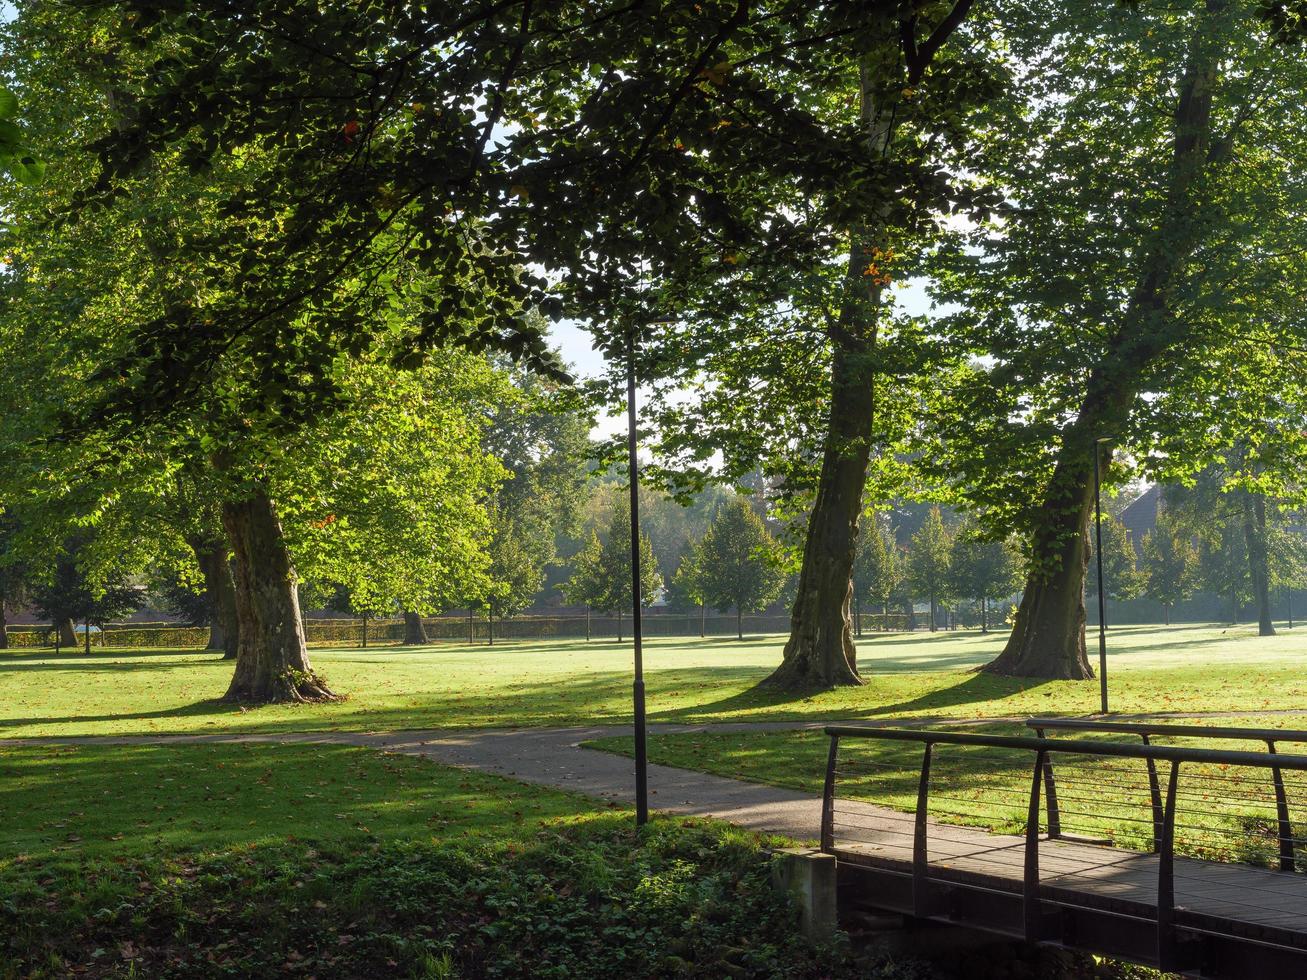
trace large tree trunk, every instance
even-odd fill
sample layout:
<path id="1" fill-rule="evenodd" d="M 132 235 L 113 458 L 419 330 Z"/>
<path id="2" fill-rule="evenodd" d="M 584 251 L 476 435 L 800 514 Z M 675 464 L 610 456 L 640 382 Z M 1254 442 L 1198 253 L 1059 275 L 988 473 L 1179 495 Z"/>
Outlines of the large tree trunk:
<path id="1" fill-rule="evenodd" d="M 236 611 L 235 586 L 226 545 L 221 543 L 192 541 L 191 545 L 203 578 L 211 615 L 209 643 L 207 649 L 223 652 L 224 659 L 236 659 L 239 646 L 239 623 Z"/>
<path id="2" fill-rule="evenodd" d="M 1084 462 L 1065 450 L 1052 478 L 1034 541 L 1034 553 L 1037 557 L 1028 580 L 1009 639 L 1001 655 L 984 669 L 1000 674 L 1065 679 L 1084 679 L 1094 676 L 1086 654 L 1085 635 L 1084 579 L 1089 554 L 1088 521 L 1093 499 L 1092 485 L 1085 472 L 1092 471 L 1092 457 Z M 1094 452 L 1092 440 L 1078 442 L 1086 454 Z"/>
<path id="3" fill-rule="evenodd" d="M 809 522 L 797 592 L 791 616 L 791 634 L 783 652 L 783 662 L 765 683 L 793 690 L 861 684 L 851 623 L 852 573 L 857 530 L 870 450 L 874 371 L 872 343 L 856 344 L 850 336 L 835 351 L 832 368 L 832 400 L 818 491 Z"/>
<path id="4" fill-rule="evenodd" d="M 1065 430 L 1052 476 L 1039 504 L 1039 519 L 1035 522 L 1030 573 L 1015 624 L 1003 653 L 985 669 L 1006 675 L 1082 679 L 1093 676 L 1085 652 L 1084 578 L 1087 564 L 1089 515 L 1093 502 L 1093 453 L 1111 457 L 1095 439 L 1119 435 L 1126 425 L 1146 368 L 1186 340 L 1192 325 L 1170 313 L 1170 293 L 1203 233 L 1192 200 L 1194 186 L 1208 170 L 1228 160 L 1229 146 L 1211 147 L 1211 109 L 1217 69 L 1229 39 L 1220 31 L 1208 32 L 1206 23 L 1197 30 L 1187 56 L 1174 113 L 1173 153 L 1166 206 L 1142 257 L 1139 275 L 1123 318 L 1089 376 L 1079 414 Z M 1223 15 L 1225 5 L 1209 3 L 1208 10 L 1214 19 Z"/>
<path id="5" fill-rule="evenodd" d="M 1269 559 L 1266 531 L 1266 511 L 1265 498 L 1262 494 L 1243 490 L 1243 525 L 1253 593 L 1258 612 L 1259 636 L 1276 636 L 1271 611 Z"/>
<path id="6" fill-rule="evenodd" d="M 296 579 L 274 504 L 260 491 L 245 500 L 222 504 L 222 520 L 233 552 L 236 609 L 239 623 L 239 648 L 234 674 L 225 699 L 263 703 L 330 700 L 336 697 L 314 672 L 308 658 L 296 587 Z"/>
<path id="7" fill-rule="evenodd" d="M 736 614 L 737 626 L 737 640 L 742 640 L 742 613 L 739 607 L 737 606 Z"/>
<path id="8" fill-rule="evenodd" d="M 58 639 L 60 646 L 68 647 L 75 650 L 77 643 L 76 631 L 74 621 L 69 617 L 63 617 L 57 625 Z"/>
<path id="9" fill-rule="evenodd" d="M 425 645 L 428 641 L 421 615 L 415 612 L 406 610 L 403 612 L 404 628 L 403 646 Z"/>
<path id="10" fill-rule="evenodd" d="M 7 620 L 3 602 L 0 600 L 0 650 L 4 650 L 9 648 L 9 642 L 7 634 Z"/>

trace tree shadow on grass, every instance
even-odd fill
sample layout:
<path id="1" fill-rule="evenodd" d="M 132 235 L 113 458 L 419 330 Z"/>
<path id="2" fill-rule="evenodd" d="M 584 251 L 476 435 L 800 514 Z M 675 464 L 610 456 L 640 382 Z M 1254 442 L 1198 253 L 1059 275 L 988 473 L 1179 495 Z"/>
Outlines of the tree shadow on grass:
<path id="1" fill-rule="evenodd" d="M 0 728 L 21 728 L 31 726 L 77 723 L 85 723 L 213 716 L 242 714 L 242 708 L 238 705 L 214 697 L 182 706 L 176 706 L 150 711 L 100 714 L 83 714 L 60 716 L 33 716 L 17 718 L 0 718 Z M 167 732 L 146 732 L 147 736 L 167 734 Z M 105 733 L 112 737 L 115 733 Z"/>
<path id="2" fill-rule="evenodd" d="M 781 690 L 759 684 L 725 698 L 693 707 L 652 713 L 650 717 L 668 720 L 693 721 L 718 715 L 771 709 L 788 709 L 767 715 L 765 720 L 811 719 L 815 717 L 826 719 L 860 719 L 923 712 L 936 712 L 963 706 L 999 701 L 1010 696 L 1050 683 L 1046 679 L 1016 678 L 980 673 L 968 673 L 960 683 L 928 692 L 910 700 L 889 704 L 852 707 L 833 703 L 823 711 L 824 703 L 839 691 L 805 691 Z M 869 680 L 869 685 L 875 685 L 874 674 Z"/>

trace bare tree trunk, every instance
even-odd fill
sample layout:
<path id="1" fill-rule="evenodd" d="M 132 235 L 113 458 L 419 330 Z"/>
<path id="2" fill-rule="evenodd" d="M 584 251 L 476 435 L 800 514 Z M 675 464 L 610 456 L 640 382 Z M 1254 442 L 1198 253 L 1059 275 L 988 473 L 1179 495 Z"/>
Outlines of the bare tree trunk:
<path id="1" fill-rule="evenodd" d="M 428 640 L 422 618 L 418 613 L 406 609 L 403 613 L 404 627 L 404 634 L 403 645 L 407 646 L 427 644 Z"/>
<path id="2" fill-rule="evenodd" d="M 701 639 L 706 636 L 706 603 L 701 603 L 700 632 Z"/>
<path id="3" fill-rule="evenodd" d="M 1043 509 L 1047 516 L 1037 533 L 1034 552 L 1048 562 L 1041 573 L 1033 569 L 1024 591 L 1013 628 L 1001 655 L 984 669 L 1001 674 L 1083 680 L 1094 675 L 1086 654 L 1085 637 L 1084 577 L 1088 561 L 1088 513 L 1093 489 L 1074 472 L 1070 478 L 1055 471 L 1051 488 L 1060 489 L 1059 500 L 1047 503 Z M 1057 467 L 1064 475 L 1073 468 L 1066 460 Z"/>
<path id="4" fill-rule="evenodd" d="M 987 602 L 986 598 L 982 596 L 980 601 L 981 607 L 981 630 L 983 634 L 989 633 L 987 613 Z"/>
<path id="5" fill-rule="evenodd" d="M 493 620 L 494 622 L 493 605 L 487 604 L 487 621 L 488 645 L 493 646 L 494 642 L 494 629 Z"/>
<path id="6" fill-rule="evenodd" d="M 75 650 L 77 643 L 75 627 L 73 620 L 69 617 L 64 617 L 57 625 L 59 645 Z"/>
<path id="7" fill-rule="evenodd" d="M 1276 636 L 1271 609 L 1269 559 L 1266 531 L 1266 513 L 1265 496 L 1246 490 L 1241 492 L 1243 497 L 1243 527 L 1253 593 L 1258 612 L 1259 636 Z"/>
<path id="8" fill-rule="evenodd" d="M 7 634 L 7 622 L 6 613 L 3 601 L 0 601 L 0 650 L 4 650 L 9 649 L 9 640 Z"/>
<path id="9" fill-rule="evenodd" d="M 239 624 L 236 613 L 235 586 L 226 544 L 220 541 L 188 540 L 203 578 L 206 596 L 210 610 L 210 634 L 207 650 L 222 651 L 224 659 L 236 659 L 239 643 Z"/>
<path id="10" fill-rule="evenodd" d="M 586 611 L 586 639 L 588 643 L 591 639 L 591 620 L 592 610 L 590 606 L 587 606 Z"/>
<path id="11" fill-rule="evenodd" d="M 274 505 L 265 493 L 257 492 L 245 500 L 223 502 L 222 519 L 234 557 L 235 594 L 240 640 L 234 675 L 226 695 L 226 700 L 264 703 L 332 700 L 336 697 L 315 673 L 308 658 L 296 587 L 296 578 Z"/>
<path id="12" fill-rule="evenodd" d="M 622 609 L 619 607 L 617 611 L 617 640 L 620 644 L 622 641 Z"/>
<path id="13" fill-rule="evenodd" d="M 1170 603 L 1163 603 L 1164 611 L 1164 625 L 1169 627 L 1170 623 Z"/>
<path id="14" fill-rule="evenodd" d="M 738 604 L 736 608 L 737 632 L 737 640 L 742 640 L 742 613 Z"/>

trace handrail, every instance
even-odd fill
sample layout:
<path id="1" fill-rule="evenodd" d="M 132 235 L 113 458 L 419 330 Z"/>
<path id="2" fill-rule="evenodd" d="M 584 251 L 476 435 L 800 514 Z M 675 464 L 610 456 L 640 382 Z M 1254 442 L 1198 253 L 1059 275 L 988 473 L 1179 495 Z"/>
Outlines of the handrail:
<path id="1" fill-rule="evenodd" d="M 940 744 L 953 744 L 1015 749 L 1136 758 L 1152 758 L 1156 760 L 1249 766 L 1260 768 L 1271 768 L 1277 765 L 1283 770 L 1307 771 L 1307 755 L 1277 755 L 1277 761 L 1268 761 L 1266 754 L 1246 751 L 1205 749 L 1173 746 L 1147 745 L 1134 746 L 1118 743 L 1078 740 L 907 729 L 878 728 L 873 726 L 827 726 L 824 730 L 825 735 L 846 738 L 865 738 Z"/>
<path id="2" fill-rule="evenodd" d="M 955 745 L 1023 750 L 1034 753 L 1024 839 L 1023 873 L 1021 887 L 1025 933 L 1029 940 L 1039 941 L 1046 916 L 1039 875 L 1039 820 L 1041 788 L 1048 795 L 1050 838 L 1055 836 L 1056 805 L 1050 757 L 1055 754 L 1142 759 L 1148 763 L 1153 796 L 1154 849 L 1158 855 L 1156 943 L 1158 964 L 1164 971 L 1184 968 L 1185 952 L 1177 935 L 1174 872 L 1177 787 L 1182 764 L 1206 764 L 1269 769 L 1276 775 L 1282 869 L 1293 870 L 1292 840 L 1280 775 L 1284 770 L 1307 772 L 1307 755 L 1282 755 L 1271 744 L 1267 753 L 1158 745 L 1149 742 L 1150 732 L 1135 732 L 1143 737 L 1140 744 L 1085 740 L 859 726 L 828 726 L 823 731 L 831 739 L 822 805 L 822 850 L 835 853 L 834 806 L 838 752 L 842 744 L 858 739 L 904 742 L 923 746 L 913 830 L 912 874 L 912 906 L 917 916 L 930 916 L 933 907 L 928 858 L 929 824 L 927 817 L 932 756 L 936 745 Z M 1164 799 L 1155 765 L 1169 763 Z"/>
<path id="3" fill-rule="evenodd" d="M 1182 737 L 1201 737 L 1217 739 L 1288 742 L 1307 742 L 1307 731 L 1284 729 L 1261 729 L 1175 724 L 1167 722 L 1136 722 L 1102 721 L 1095 719 L 1052 717 L 1033 717 L 1026 720 L 1026 726 L 1038 730 L 1062 729 L 1066 730 L 1116 732 L 1131 734 Z"/>
<path id="4" fill-rule="evenodd" d="M 1075 718 L 1030 718 L 1025 722 L 1041 738 L 1048 729 L 1134 734 L 1139 735 L 1144 745 L 1150 745 L 1153 736 L 1208 738 L 1222 740 L 1248 740 L 1264 742 L 1268 755 L 1278 756 L 1270 766 L 1277 809 L 1277 827 L 1280 871 L 1294 871 L 1295 865 L 1294 839 L 1289 815 L 1287 795 L 1276 745 L 1280 742 L 1307 742 L 1307 731 L 1271 729 L 1244 729 L 1227 727 L 1140 722 L 1122 722 Z M 1164 808 L 1154 759 L 1146 759 L 1154 821 L 1154 849 L 1160 836 Z M 1061 837 L 1059 812 L 1052 763 L 1048 762 L 1045 769 L 1049 815 L 1050 837 Z"/>

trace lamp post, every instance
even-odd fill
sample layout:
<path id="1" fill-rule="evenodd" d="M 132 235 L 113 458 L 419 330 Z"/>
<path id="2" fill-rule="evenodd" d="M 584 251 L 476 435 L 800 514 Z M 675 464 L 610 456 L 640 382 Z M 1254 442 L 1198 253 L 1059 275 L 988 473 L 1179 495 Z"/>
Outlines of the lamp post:
<path id="1" fill-rule="evenodd" d="M 632 593 L 633 600 L 632 618 L 634 653 L 633 703 L 636 791 L 636 824 L 641 827 L 649 820 L 648 803 L 645 692 L 642 658 L 641 584 L 637 441 L 635 360 L 636 348 L 635 330 L 633 325 L 628 338 L 627 366 L 628 468 L 630 503 Z"/>
<path id="2" fill-rule="evenodd" d="M 1101 522 L 1101 491 L 1100 458 L 1104 445 L 1110 439 L 1100 438 L 1094 442 L 1094 477 L 1096 534 L 1095 547 L 1095 554 L 1097 569 L 1099 628 L 1099 662 L 1101 714 L 1108 713 L 1107 651 L 1106 640 L 1105 606 Z"/>

